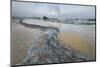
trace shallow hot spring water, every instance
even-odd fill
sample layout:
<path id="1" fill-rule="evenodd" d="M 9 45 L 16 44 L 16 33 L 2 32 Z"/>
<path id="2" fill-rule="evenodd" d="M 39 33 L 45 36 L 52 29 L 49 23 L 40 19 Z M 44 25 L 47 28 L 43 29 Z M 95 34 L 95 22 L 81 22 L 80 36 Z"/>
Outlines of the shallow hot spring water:
<path id="1" fill-rule="evenodd" d="M 82 54 L 83 54 L 91 58 L 94 58 L 95 60 L 95 25 L 81 25 L 67 24 L 62 24 L 60 28 L 59 40 L 60 39 L 65 45 L 64 44 L 65 48 L 67 43 L 69 45 L 78 51 Z"/>

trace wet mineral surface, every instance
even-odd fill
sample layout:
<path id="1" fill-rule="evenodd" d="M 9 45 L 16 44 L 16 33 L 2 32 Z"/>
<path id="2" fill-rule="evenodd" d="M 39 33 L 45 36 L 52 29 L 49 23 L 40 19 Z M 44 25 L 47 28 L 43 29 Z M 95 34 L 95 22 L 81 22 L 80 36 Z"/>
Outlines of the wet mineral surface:
<path id="1" fill-rule="evenodd" d="M 13 39 L 12 44 L 12 50 L 14 50 L 10 53 L 13 55 L 12 58 L 12 64 L 15 65 L 17 64 L 18 65 L 36 64 L 42 64 L 55 63 L 72 62 L 87 61 L 91 61 L 95 60 L 95 58 L 94 53 L 92 57 L 87 55 L 83 52 L 84 53 L 80 53 L 82 52 L 79 48 L 79 50 L 73 47 L 72 46 L 72 45 L 77 44 L 75 43 L 73 44 L 72 38 L 72 39 L 68 36 L 66 37 L 65 35 L 69 34 L 68 33 L 64 35 L 63 30 L 59 28 L 60 24 L 58 26 L 57 24 L 53 25 L 53 26 L 52 28 L 52 24 L 47 25 L 43 26 L 44 24 L 43 25 L 39 25 L 25 23 L 21 20 L 13 20 L 14 23 L 12 23 L 12 41 Z M 87 52 L 91 54 L 91 49 L 90 52 Z M 92 51 L 95 52 L 95 49 Z M 65 39 L 65 37 L 67 38 L 69 39 Z M 82 45 L 86 45 L 84 44 L 86 43 L 82 44 Z M 69 40 L 69 42 L 66 41 Z M 78 40 L 73 40 L 76 41 Z M 68 43 L 71 42 L 72 42 L 72 43 Z M 80 46 L 79 47 L 80 49 Z"/>

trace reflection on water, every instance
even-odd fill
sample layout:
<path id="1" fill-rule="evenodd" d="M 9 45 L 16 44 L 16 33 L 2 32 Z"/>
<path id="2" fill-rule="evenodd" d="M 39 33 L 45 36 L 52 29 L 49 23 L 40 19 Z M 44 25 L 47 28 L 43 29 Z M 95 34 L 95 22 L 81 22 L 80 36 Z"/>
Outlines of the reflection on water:
<path id="1" fill-rule="evenodd" d="M 59 36 L 59 38 L 64 44 L 69 45 L 75 49 L 76 49 L 81 53 L 85 55 L 91 57 L 89 58 L 94 58 L 95 60 L 95 25 L 80 25 L 66 24 L 62 24 L 60 28 L 60 32 L 61 32 Z"/>

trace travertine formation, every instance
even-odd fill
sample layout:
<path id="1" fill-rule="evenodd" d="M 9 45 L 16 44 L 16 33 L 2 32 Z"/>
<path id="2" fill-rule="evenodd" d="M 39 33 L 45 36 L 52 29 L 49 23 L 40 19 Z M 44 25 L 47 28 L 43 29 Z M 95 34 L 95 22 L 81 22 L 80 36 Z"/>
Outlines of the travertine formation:
<path id="1" fill-rule="evenodd" d="M 37 26 L 33 24 L 34 25 L 28 24 L 21 22 L 21 24 L 27 27 L 36 28 L 40 27 L 38 28 L 41 29 L 39 28 L 43 29 L 41 28 L 45 29 L 44 34 L 44 39 L 42 40 L 44 40 L 42 44 L 40 43 L 39 45 L 41 45 L 43 46 L 41 47 L 38 46 L 38 44 L 36 44 L 29 48 L 27 56 L 24 61 L 23 61 L 21 65 L 34 64 L 41 64 L 56 63 L 71 62 L 75 62 L 84 61 L 90 60 L 90 59 L 75 52 L 75 51 L 68 47 L 69 48 L 66 48 L 60 44 L 63 44 L 60 42 L 59 41 L 58 37 L 57 37 L 60 32 L 59 33 L 59 29 L 51 27 L 46 27 L 48 28 L 41 26 Z"/>

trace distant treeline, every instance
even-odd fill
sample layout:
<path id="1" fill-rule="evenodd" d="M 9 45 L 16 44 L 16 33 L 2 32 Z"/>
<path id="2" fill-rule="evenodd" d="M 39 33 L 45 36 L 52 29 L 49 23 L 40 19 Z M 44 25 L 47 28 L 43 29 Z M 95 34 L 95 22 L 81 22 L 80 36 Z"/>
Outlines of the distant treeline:
<path id="1" fill-rule="evenodd" d="M 12 17 L 12 19 L 16 19 L 14 18 L 19 19 L 39 19 L 40 20 L 41 19 L 46 21 L 47 20 L 57 20 L 61 21 L 57 18 L 50 18 L 46 16 L 42 16 L 44 17 Z M 96 21 L 96 18 L 90 19 L 81 19 L 75 18 L 77 19 L 64 19 L 67 20 L 77 20 L 75 21 L 79 20 L 83 20 L 92 21 Z"/>
<path id="2" fill-rule="evenodd" d="M 96 21 L 96 19 L 87 19 L 90 21 Z"/>

